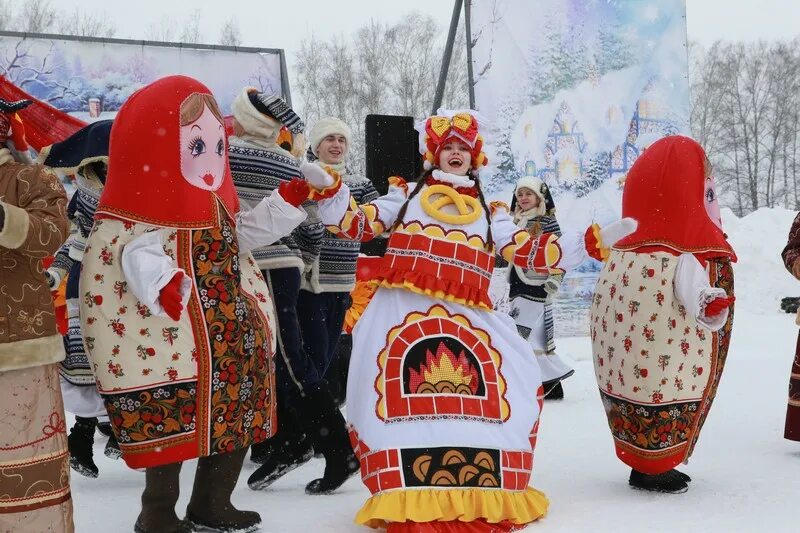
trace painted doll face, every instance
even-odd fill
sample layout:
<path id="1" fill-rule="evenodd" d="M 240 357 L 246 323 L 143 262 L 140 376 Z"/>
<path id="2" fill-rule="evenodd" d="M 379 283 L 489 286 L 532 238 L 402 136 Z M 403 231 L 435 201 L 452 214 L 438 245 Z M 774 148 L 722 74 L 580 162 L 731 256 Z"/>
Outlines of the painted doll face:
<path id="1" fill-rule="evenodd" d="M 462 176 L 466 176 L 470 168 L 471 158 L 471 154 L 469 148 L 461 142 L 454 140 L 446 143 L 442 148 L 439 155 L 439 168 L 443 171 L 450 174 Z"/>
<path id="2" fill-rule="evenodd" d="M 198 119 L 191 123 L 181 127 L 180 139 L 181 161 L 181 169 L 184 179 L 192 185 L 205 190 L 216 191 L 221 185 L 224 178 L 226 161 L 225 133 L 224 126 L 205 105 L 203 111 Z"/>
<path id="3" fill-rule="evenodd" d="M 722 230 L 722 226 L 721 213 L 715 186 L 715 180 L 712 173 L 713 171 L 713 167 L 707 156 L 704 160 L 704 174 L 705 178 L 704 201 L 704 205 L 709 218 Z"/>
<path id="4" fill-rule="evenodd" d="M 710 174 L 705 181 L 704 204 L 709 217 L 721 230 L 722 224 L 720 208 L 715 187 L 715 180 Z"/>
<path id="5" fill-rule="evenodd" d="M 525 211 L 538 207 L 540 203 L 540 197 L 534 193 L 534 191 L 527 187 L 519 187 L 515 193 L 517 203 L 522 210 Z"/>

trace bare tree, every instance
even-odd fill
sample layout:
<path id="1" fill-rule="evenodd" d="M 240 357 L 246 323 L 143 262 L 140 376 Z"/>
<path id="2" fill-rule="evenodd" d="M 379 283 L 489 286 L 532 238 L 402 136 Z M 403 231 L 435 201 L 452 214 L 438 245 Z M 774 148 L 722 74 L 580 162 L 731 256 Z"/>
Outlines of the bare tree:
<path id="1" fill-rule="evenodd" d="M 7 30 L 13 30 L 12 24 L 13 20 L 13 11 L 10 4 L 7 0 L 0 0 L 0 31 Z"/>
<path id="2" fill-rule="evenodd" d="M 294 69 L 296 86 L 305 105 L 301 111 L 310 126 L 319 118 L 333 115 L 347 122 L 353 130 L 353 145 L 350 150 L 348 163 L 355 171 L 363 172 L 365 163 L 363 126 L 366 115 L 372 113 L 408 115 L 420 119 L 428 114 L 433 100 L 444 48 L 444 32 L 430 16 L 412 13 L 391 26 L 371 20 L 349 37 L 337 36 L 325 41 L 313 37 L 302 42 Z M 461 30 L 455 45 L 443 102 L 444 107 L 466 107 L 468 100 L 467 89 L 466 40 Z"/>
<path id="3" fill-rule="evenodd" d="M 173 21 L 160 19 L 158 23 L 151 23 L 145 31 L 146 40 L 166 42 L 171 42 L 175 40 L 176 34 L 176 28 Z"/>
<path id="4" fill-rule="evenodd" d="M 201 41 L 200 25 L 201 9 L 195 9 L 186 21 L 180 35 L 180 42 L 185 43 L 200 43 Z"/>
<path id="5" fill-rule="evenodd" d="M 691 51 L 691 123 L 694 136 L 704 145 L 713 163 L 724 203 L 741 215 L 764 206 L 800 207 L 800 186 L 797 175 L 798 157 L 798 136 L 800 132 L 800 42 L 795 40 L 790 42 L 744 44 L 740 43 L 716 43 L 707 51 L 694 47 Z"/>
<path id="6" fill-rule="evenodd" d="M 67 35 L 74 35 L 90 37 L 104 37 L 108 38 L 113 37 L 116 33 L 116 28 L 107 18 L 104 14 L 99 16 L 92 12 L 84 12 L 77 8 L 69 15 L 63 14 L 59 17 L 58 28 L 58 32 Z"/>
<path id="7" fill-rule="evenodd" d="M 50 32 L 54 29 L 58 14 L 56 10 L 51 6 L 49 0 L 27 0 L 16 20 L 16 25 L 19 31 L 35 33 L 45 33 Z"/>
<path id="8" fill-rule="evenodd" d="M 220 35 L 219 44 L 229 46 L 240 46 L 242 41 L 240 30 L 238 24 L 234 18 L 230 18 L 225 23 L 222 28 Z"/>

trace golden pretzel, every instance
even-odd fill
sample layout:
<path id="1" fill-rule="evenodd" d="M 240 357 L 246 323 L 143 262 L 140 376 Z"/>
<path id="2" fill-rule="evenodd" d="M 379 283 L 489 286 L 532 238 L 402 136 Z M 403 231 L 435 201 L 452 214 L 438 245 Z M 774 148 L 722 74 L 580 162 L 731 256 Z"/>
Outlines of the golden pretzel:
<path id="1" fill-rule="evenodd" d="M 439 221 L 455 225 L 465 225 L 474 222 L 480 218 L 482 211 L 482 207 L 478 199 L 470 196 L 458 193 L 454 188 L 440 184 L 435 184 L 430 186 L 421 193 L 420 202 L 422 207 L 426 214 Z M 454 204 L 459 213 L 458 215 L 445 213 L 440 210 L 449 204 Z M 430 197 L 435 194 L 442 195 L 437 199 L 431 202 Z"/>

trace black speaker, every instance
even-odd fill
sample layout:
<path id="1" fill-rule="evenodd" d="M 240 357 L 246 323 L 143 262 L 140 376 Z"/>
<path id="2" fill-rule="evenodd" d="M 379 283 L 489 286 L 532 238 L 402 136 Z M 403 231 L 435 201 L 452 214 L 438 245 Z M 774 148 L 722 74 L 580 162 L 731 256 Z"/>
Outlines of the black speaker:
<path id="1" fill-rule="evenodd" d="M 399 176 L 409 181 L 416 181 L 422 170 L 422 159 L 418 150 L 418 133 L 414 128 L 414 117 L 387 115 L 367 115 L 365 120 L 366 162 L 366 174 L 381 195 L 388 193 L 388 177 Z M 363 244 L 360 252 L 370 256 L 382 256 L 386 250 L 387 239 L 379 237 Z"/>
<path id="2" fill-rule="evenodd" d="M 381 195 L 386 194 L 388 190 L 388 177 L 399 176 L 409 181 L 416 181 L 422 170 L 422 159 L 418 151 L 419 141 L 418 133 L 414 128 L 414 118 L 406 116 L 382 115 L 367 115 L 365 120 L 366 162 L 366 174 Z"/>

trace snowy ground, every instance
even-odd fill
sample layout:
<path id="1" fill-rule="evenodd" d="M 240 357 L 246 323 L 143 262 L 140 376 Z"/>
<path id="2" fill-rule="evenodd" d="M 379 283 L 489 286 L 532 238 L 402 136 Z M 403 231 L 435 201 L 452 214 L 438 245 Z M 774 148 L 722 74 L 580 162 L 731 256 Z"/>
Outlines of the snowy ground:
<path id="1" fill-rule="evenodd" d="M 800 444 L 782 440 L 789 372 L 798 330 L 792 316 L 779 313 L 779 296 L 800 294 L 800 284 L 787 276 L 778 258 L 794 213 L 782 210 L 763 210 L 740 220 L 725 213 L 726 228 L 741 259 L 736 274 L 738 305 L 730 354 L 717 398 L 690 464 L 683 469 L 694 478 L 690 491 L 681 495 L 657 495 L 630 490 L 627 484 L 628 470 L 616 458 L 592 373 L 590 343 L 586 337 L 558 339 L 559 352 L 575 361 L 576 374 L 565 382 L 566 398 L 562 403 L 546 402 L 535 459 L 533 484 L 548 495 L 552 504 L 547 516 L 525 530 L 547 532 L 631 532 L 650 531 L 721 532 L 743 531 L 797 532 L 796 509 L 800 492 Z M 238 507 L 260 511 L 266 533 L 334 532 L 350 533 L 370 531 L 352 523 L 353 516 L 368 494 L 358 478 L 351 479 L 336 495 L 312 497 L 303 494 L 304 483 L 322 473 L 323 463 L 317 460 L 285 477 L 266 492 L 251 492 L 244 483 L 255 467 L 248 460 L 233 498 Z M 76 525 L 79 532 L 130 531 L 138 513 L 144 475 L 127 469 L 121 461 L 111 461 L 102 456 L 102 443 L 98 442 L 94 451 L 102 474 L 95 481 L 73 474 Z M 184 465 L 179 513 L 185 509 L 193 475 L 192 463 Z"/>

